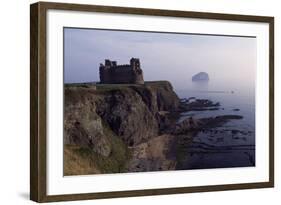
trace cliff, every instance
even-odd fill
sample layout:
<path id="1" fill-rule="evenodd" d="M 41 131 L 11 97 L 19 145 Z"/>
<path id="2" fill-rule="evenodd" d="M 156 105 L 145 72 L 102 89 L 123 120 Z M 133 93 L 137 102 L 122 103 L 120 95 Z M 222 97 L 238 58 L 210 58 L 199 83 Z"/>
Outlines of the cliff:
<path id="1" fill-rule="evenodd" d="M 147 82 L 143 85 L 134 85 L 130 84 L 124 85 L 115 85 L 73 84 L 65 86 L 64 113 L 64 133 L 65 155 L 66 163 L 64 171 L 66 175 L 74 174 L 75 170 L 74 167 L 80 168 L 84 166 L 84 170 L 80 170 L 83 174 L 88 173 L 107 173 L 118 172 L 128 168 L 127 164 L 130 157 L 130 147 L 136 147 L 149 140 L 160 135 L 162 131 L 169 128 L 170 122 L 173 118 L 169 114 L 178 110 L 180 102 L 170 83 L 166 81 L 158 81 L 154 82 Z M 91 160 L 92 167 L 88 167 L 88 160 Z M 66 159 L 77 159 L 72 161 Z"/>
<path id="2" fill-rule="evenodd" d="M 235 115 L 222 115 L 205 118 L 187 117 L 183 120 L 180 120 L 185 112 L 195 111 L 214 110 L 221 109 L 219 104 L 206 99 L 179 99 L 175 93 L 170 83 L 166 81 L 156 81 L 154 82 L 147 82 L 142 85 L 132 84 L 75 84 L 65 85 L 64 97 L 64 175 L 76 175 L 106 173 L 118 173 L 186 169 L 192 161 L 190 157 L 195 153 L 209 152 L 213 154 L 219 147 L 208 145 L 217 131 L 213 132 L 214 128 L 219 127 L 231 120 L 238 120 L 243 118 L 243 116 Z M 199 133 L 205 133 L 207 132 L 211 133 L 206 142 L 193 141 L 193 138 Z M 232 136 L 239 131 L 231 130 Z M 219 136 L 217 140 L 223 140 L 223 136 Z"/>

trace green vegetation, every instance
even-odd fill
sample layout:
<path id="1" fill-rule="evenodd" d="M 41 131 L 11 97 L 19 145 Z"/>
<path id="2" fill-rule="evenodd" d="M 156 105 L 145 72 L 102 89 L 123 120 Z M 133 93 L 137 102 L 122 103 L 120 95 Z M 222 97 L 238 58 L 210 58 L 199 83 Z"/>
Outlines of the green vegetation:
<path id="1" fill-rule="evenodd" d="M 91 149 L 87 147 L 82 147 L 75 145 L 65 145 L 64 150 L 64 158 L 65 156 L 64 165 L 65 169 L 64 170 L 64 175 L 73 175 L 78 173 L 83 174 L 111 173 L 117 173 L 124 172 L 126 168 L 127 162 L 130 157 L 130 153 L 128 149 L 122 140 L 112 132 L 108 126 L 104 124 L 104 133 L 111 145 L 111 154 L 107 157 L 98 154 Z"/>
<path id="2" fill-rule="evenodd" d="M 169 84 L 170 84 L 169 81 L 161 80 L 163 81 L 145 81 L 145 83 L 143 84 L 148 85 L 159 85 L 157 86 L 161 85 L 163 86 Z"/>
<path id="3" fill-rule="evenodd" d="M 193 136 L 193 133 L 189 133 L 189 135 L 178 135 L 176 139 L 176 143 L 175 150 L 177 165 L 177 169 L 181 169 L 181 168 L 185 163 L 185 162 L 190 156 L 187 154 L 189 150 L 189 146 L 188 145 L 192 143 Z"/>
<path id="4" fill-rule="evenodd" d="M 145 80 L 144 85 L 140 84 L 100 84 L 95 82 L 79 83 L 70 83 L 64 84 L 65 88 L 78 87 L 91 88 L 95 87 L 98 90 L 105 90 L 120 89 L 129 87 L 134 86 L 140 87 L 145 86 L 164 86 L 171 83 L 167 82 L 169 81 L 164 81 L 165 80 L 161 81 L 146 81 Z"/>
<path id="5" fill-rule="evenodd" d="M 88 82 L 90 83 L 65 83 L 64 86 L 65 88 L 78 87 L 90 88 L 96 86 L 96 83 L 92 82 L 93 83 Z"/>

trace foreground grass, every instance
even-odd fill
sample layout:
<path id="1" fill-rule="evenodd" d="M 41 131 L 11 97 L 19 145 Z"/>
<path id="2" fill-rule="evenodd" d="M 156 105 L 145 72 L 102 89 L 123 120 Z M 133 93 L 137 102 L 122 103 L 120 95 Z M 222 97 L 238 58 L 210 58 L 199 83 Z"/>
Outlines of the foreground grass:
<path id="1" fill-rule="evenodd" d="M 105 133 L 109 140 L 111 144 L 112 149 L 110 155 L 107 157 L 98 154 L 91 149 L 86 147 L 82 147 L 77 145 L 64 145 L 64 175 L 79 175 L 94 174 L 117 173 L 125 172 L 127 165 L 127 163 L 130 157 L 130 153 L 127 147 L 123 142 L 123 141 L 113 134 L 110 130 L 106 129 Z"/>

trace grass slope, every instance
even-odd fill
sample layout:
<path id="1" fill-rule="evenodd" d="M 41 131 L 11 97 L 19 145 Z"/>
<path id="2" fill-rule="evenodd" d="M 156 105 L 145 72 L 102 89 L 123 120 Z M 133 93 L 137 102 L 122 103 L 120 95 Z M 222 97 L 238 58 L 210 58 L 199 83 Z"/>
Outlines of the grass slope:
<path id="1" fill-rule="evenodd" d="M 98 154 L 91 149 L 86 147 L 81 147 L 77 145 L 64 145 L 64 175 L 77 175 L 78 172 L 80 176 L 81 175 L 89 174 L 112 173 L 118 173 L 122 172 L 126 169 L 127 163 L 131 155 L 128 149 L 121 139 L 118 138 L 108 127 L 108 126 L 104 125 L 104 131 L 109 140 L 112 149 L 110 154 L 107 158 Z"/>

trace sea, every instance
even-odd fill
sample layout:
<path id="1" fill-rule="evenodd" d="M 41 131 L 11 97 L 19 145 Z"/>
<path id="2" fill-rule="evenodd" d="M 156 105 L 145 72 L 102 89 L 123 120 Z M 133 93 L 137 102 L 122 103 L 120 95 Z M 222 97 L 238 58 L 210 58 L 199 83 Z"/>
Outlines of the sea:
<path id="1" fill-rule="evenodd" d="M 220 126 L 214 128 L 193 133 L 193 142 L 187 146 L 184 158 L 177 169 L 197 169 L 220 168 L 247 167 L 255 166 L 255 90 L 254 86 L 244 86 L 238 82 L 232 85 L 220 84 L 210 81 L 197 82 L 190 82 L 187 89 L 181 89 L 175 90 L 178 96 L 182 99 L 194 98 L 199 99 L 207 99 L 212 101 L 215 103 L 219 101 L 220 105 L 218 110 L 195 111 L 183 112 L 181 115 L 179 122 L 192 116 L 193 118 L 197 119 L 213 117 L 224 115 L 239 115 L 244 117 L 241 119 L 234 119 Z"/>

